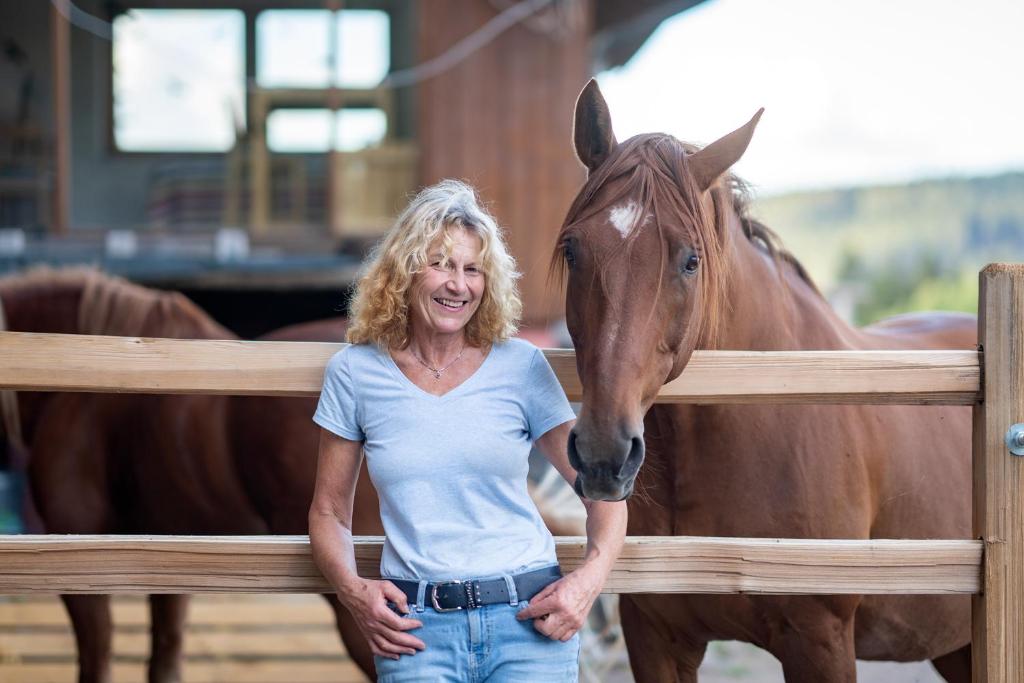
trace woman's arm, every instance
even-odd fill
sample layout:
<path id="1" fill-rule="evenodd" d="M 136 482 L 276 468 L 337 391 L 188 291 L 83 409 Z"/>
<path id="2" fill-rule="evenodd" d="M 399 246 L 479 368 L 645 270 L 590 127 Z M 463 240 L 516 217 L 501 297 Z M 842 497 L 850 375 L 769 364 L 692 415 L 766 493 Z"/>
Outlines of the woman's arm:
<path id="1" fill-rule="evenodd" d="M 409 611 L 405 594 L 389 581 L 366 580 L 358 576 L 351 528 L 355 489 L 362 458 L 361 442 L 347 440 L 321 428 L 315 489 L 309 515 L 309 533 L 314 562 L 336 591 L 340 600 L 352 613 L 375 655 L 397 659 L 400 654 L 414 654 L 425 647 L 422 640 L 403 632 L 423 625 L 418 620 L 401 618 L 386 605 L 389 600 L 405 614 Z"/>
<path id="2" fill-rule="evenodd" d="M 588 542 L 584 560 L 578 568 L 558 581 L 551 584 L 535 596 L 527 607 L 516 616 L 521 619 L 533 618 L 536 629 L 551 638 L 565 641 L 572 637 L 584 623 L 594 601 L 600 593 L 625 540 L 627 515 L 625 501 L 609 502 L 582 499 L 587 512 L 586 530 Z M 569 462 L 567 452 L 568 435 L 575 421 L 569 421 L 548 431 L 535 444 L 571 486 L 576 474 Z"/>

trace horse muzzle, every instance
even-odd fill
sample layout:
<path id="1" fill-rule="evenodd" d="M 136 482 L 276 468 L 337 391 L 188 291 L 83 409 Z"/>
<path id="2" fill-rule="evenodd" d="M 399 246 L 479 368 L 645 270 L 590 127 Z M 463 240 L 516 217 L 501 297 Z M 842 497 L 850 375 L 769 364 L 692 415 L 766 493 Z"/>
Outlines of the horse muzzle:
<path id="1" fill-rule="evenodd" d="M 568 444 L 568 452 L 569 462 L 577 472 L 574 488 L 577 494 L 590 500 L 601 501 L 619 501 L 629 497 L 633 491 L 635 479 L 644 458 L 644 443 L 642 437 L 635 435 L 621 439 L 615 439 L 609 444 L 581 440 L 574 429 L 570 433 Z"/>

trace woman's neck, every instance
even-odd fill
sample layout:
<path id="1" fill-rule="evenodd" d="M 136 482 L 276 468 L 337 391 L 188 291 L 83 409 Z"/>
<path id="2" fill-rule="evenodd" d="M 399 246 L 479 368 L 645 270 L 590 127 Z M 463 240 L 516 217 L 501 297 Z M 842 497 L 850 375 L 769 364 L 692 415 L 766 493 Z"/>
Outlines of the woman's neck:
<path id="1" fill-rule="evenodd" d="M 439 333 L 413 324 L 410 331 L 409 349 L 422 360 L 436 367 L 465 350 L 468 343 L 463 329 L 453 333 Z"/>

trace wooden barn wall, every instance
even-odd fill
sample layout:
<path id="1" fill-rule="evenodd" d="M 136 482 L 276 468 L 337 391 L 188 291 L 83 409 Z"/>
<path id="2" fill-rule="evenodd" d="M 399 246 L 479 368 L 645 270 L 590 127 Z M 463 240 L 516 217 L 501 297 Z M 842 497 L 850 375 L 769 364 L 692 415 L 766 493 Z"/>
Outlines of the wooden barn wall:
<path id="1" fill-rule="evenodd" d="M 523 277 L 524 320 L 530 324 L 541 324 L 563 316 L 564 304 L 562 292 L 549 285 L 547 274 L 551 248 L 569 205 L 585 176 L 574 155 L 571 141 L 573 104 L 588 75 L 590 1 L 580 0 L 578 18 L 564 35 L 553 36 L 520 23 L 454 68 L 417 86 L 417 137 L 420 148 L 420 180 L 426 185 L 447 177 L 467 179 L 477 187 L 505 230 Z M 495 16 L 498 4 L 483 0 L 423 0 L 417 4 L 417 50 L 419 62 L 437 56 Z"/>

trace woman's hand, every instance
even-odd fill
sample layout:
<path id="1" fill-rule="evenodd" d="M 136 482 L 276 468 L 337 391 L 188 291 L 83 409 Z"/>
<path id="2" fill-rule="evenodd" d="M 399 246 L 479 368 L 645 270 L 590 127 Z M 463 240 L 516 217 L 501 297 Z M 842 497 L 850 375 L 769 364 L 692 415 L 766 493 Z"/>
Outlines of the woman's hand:
<path id="1" fill-rule="evenodd" d="M 397 660 L 401 654 L 414 655 L 419 650 L 423 650 L 426 646 L 420 639 L 405 632 L 423 626 L 419 620 L 401 617 L 387 605 L 388 601 L 395 604 L 400 612 L 407 615 L 409 611 L 406 595 L 389 581 L 356 578 L 339 593 L 339 598 L 352 614 L 359 628 L 367 640 L 374 655 Z"/>
<path id="2" fill-rule="evenodd" d="M 394 603 L 403 614 L 409 611 L 405 594 L 389 581 L 366 580 L 358 576 L 351 530 L 354 493 L 362 458 L 362 444 L 339 436 L 322 428 L 315 489 L 309 515 L 310 542 L 315 563 L 337 592 L 339 598 L 352 614 L 375 656 L 398 659 L 401 654 L 413 654 L 426 647 L 421 640 L 404 632 L 423 626 L 420 621 L 401 617 L 388 607 L 388 602 Z"/>
<path id="3" fill-rule="evenodd" d="M 517 613 L 517 620 L 533 619 L 534 628 L 544 635 L 554 640 L 567 641 L 582 627 L 596 598 L 600 593 L 606 578 L 605 572 L 592 565 L 583 565 L 576 570 L 547 586 L 530 600 L 529 605 Z"/>

